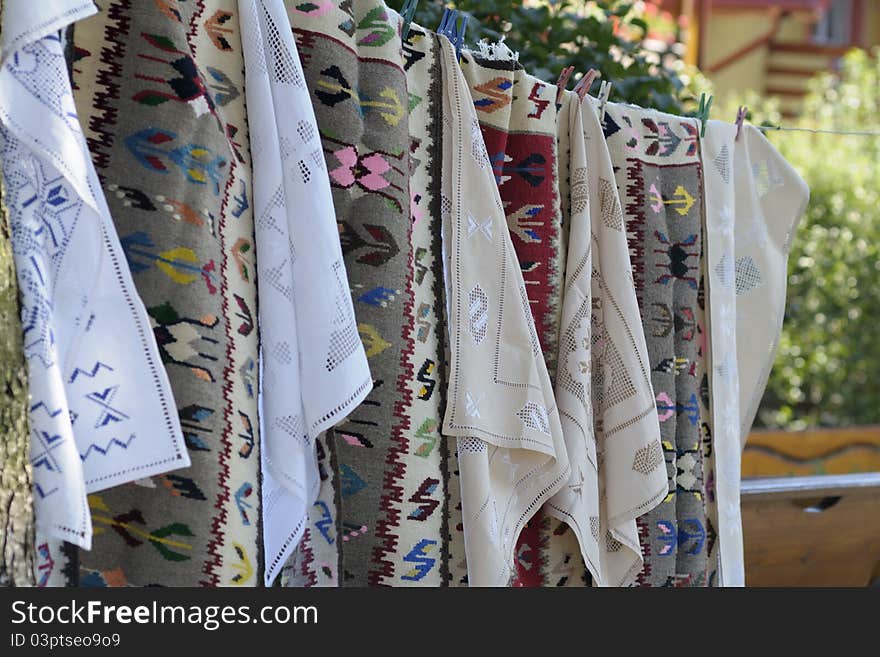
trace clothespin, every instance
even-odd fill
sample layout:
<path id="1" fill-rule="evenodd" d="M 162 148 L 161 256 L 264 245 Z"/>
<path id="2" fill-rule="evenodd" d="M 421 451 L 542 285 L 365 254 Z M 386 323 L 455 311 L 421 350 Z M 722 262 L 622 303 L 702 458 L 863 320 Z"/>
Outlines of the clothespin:
<path id="1" fill-rule="evenodd" d="M 574 70 L 574 66 L 568 66 L 561 71 L 556 83 L 557 88 L 556 103 L 557 107 L 561 104 L 563 93 Z"/>
<path id="2" fill-rule="evenodd" d="M 403 20 L 402 31 L 402 40 L 406 40 L 419 0 L 406 0 L 401 10 L 401 16 Z"/>
<path id="3" fill-rule="evenodd" d="M 601 77 L 601 75 L 597 69 L 589 69 L 588 71 L 581 79 L 575 87 L 574 90 L 578 95 L 582 102 L 596 78 Z"/>
<path id="4" fill-rule="evenodd" d="M 461 48 L 464 43 L 465 36 L 468 20 L 468 16 L 464 14 L 459 15 L 458 10 L 453 10 L 446 8 L 439 27 L 436 33 L 445 35 L 449 40 L 451 44 L 455 47 L 457 59 L 460 59 L 460 54 Z M 459 18 L 462 19 L 459 25 Z"/>
<path id="5" fill-rule="evenodd" d="M 697 116 L 701 122 L 701 128 L 700 137 L 703 138 L 705 137 L 706 124 L 709 118 L 709 113 L 713 100 L 713 96 L 702 93 L 701 96 Z"/>
<path id="6" fill-rule="evenodd" d="M 735 139 L 735 141 L 738 141 L 745 120 L 749 109 L 745 106 L 740 106 L 737 113 L 735 124 L 737 128 Z"/>
<path id="7" fill-rule="evenodd" d="M 604 124 L 606 105 L 610 96 L 612 85 L 611 81 L 602 81 L 597 99 L 600 101 L 599 114 L 600 122 Z"/>

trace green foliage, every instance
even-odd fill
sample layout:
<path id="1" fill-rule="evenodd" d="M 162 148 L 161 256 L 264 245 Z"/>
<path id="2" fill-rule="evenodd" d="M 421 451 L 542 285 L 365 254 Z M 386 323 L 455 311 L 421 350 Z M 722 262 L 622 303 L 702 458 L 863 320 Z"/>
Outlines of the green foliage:
<path id="1" fill-rule="evenodd" d="M 784 156 L 797 168 L 811 188 L 811 202 L 794 241 L 789 263 L 788 303 L 779 353 L 759 415 L 759 422 L 765 426 L 798 429 L 813 426 L 836 426 L 880 423 L 880 289 L 880 137 L 828 135 L 792 132 L 769 134 Z M 805 112 L 796 125 L 801 127 L 854 131 L 880 131 L 880 60 L 862 51 L 853 51 L 844 58 L 839 76 L 824 75 L 812 81 Z M 758 121 L 766 116 L 757 112 Z"/>
<path id="2" fill-rule="evenodd" d="M 674 45 L 659 53 L 647 50 L 642 44 L 649 27 L 643 15 L 635 8 L 635 3 L 618 0 L 579 1 L 553 0 L 523 6 L 522 2 L 510 0 L 464 0 L 446 3 L 435 0 L 422 0 L 416 12 L 415 23 L 434 29 L 439 25 L 445 4 L 468 14 L 467 43 L 474 44 L 484 39 L 493 43 L 504 37 L 506 45 L 519 53 L 519 60 L 528 72 L 542 79 L 554 82 L 563 68 L 573 64 L 576 74 L 574 81 L 591 68 L 599 69 L 603 78 L 613 82 L 611 99 L 679 114 L 692 107 L 694 96 L 705 90 L 706 82 L 693 70 L 688 70 L 678 53 L 680 46 Z M 399 10 L 404 0 L 390 0 L 387 4 Z"/>

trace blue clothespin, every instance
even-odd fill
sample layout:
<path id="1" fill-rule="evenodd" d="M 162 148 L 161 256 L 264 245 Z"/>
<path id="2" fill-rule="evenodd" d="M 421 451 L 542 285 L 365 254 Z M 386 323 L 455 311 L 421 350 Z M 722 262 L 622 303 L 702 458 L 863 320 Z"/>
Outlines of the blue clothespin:
<path id="1" fill-rule="evenodd" d="M 401 10 L 401 16 L 403 20 L 402 31 L 402 40 L 406 40 L 410 29 L 410 25 L 413 19 L 418 4 L 418 0 L 406 0 Z"/>
<path id="2" fill-rule="evenodd" d="M 713 96 L 707 96 L 704 92 L 701 96 L 697 116 L 701 122 L 701 131 L 700 135 L 703 139 L 705 136 L 706 124 L 709 118 L 709 113 L 713 100 Z"/>
<path id="3" fill-rule="evenodd" d="M 450 42 L 455 48 L 457 58 L 460 62 L 460 52 L 461 48 L 464 43 L 466 29 L 468 20 L 468 16 L 464 14 L 459 15 L 458 10 L 453 10 L 446 8 L 444 12 L 440 25 L 437 31 L 438 34 L 442 34 L 448 38 Z M 459 25 L 459 18 L 462 19 Z"/>

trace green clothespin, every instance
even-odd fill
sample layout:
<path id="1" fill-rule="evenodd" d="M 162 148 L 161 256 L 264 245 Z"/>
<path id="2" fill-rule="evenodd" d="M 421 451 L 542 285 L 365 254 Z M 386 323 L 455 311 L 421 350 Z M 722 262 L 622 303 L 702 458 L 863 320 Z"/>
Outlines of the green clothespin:
<path id="1" fill-rule="evenodd" d="M 713 101 L 713 96 L 708 96 L 702 92 L 699 104 L 697 115 L 701 122 L 701 130 L 700 137 L 703 138 L 705 137 L 706 124 L 709 118 L 710 109 Z"/>
<path id="2" fill-rule="evenodd" d="M 402 33 L 402 40 L 406 40 L 410 29 L 410 25 L 413 19 L 418 4 L 418 0 L 406 0 L 406 1 L 401 10 L 401 16 L 403 20 Z"/>

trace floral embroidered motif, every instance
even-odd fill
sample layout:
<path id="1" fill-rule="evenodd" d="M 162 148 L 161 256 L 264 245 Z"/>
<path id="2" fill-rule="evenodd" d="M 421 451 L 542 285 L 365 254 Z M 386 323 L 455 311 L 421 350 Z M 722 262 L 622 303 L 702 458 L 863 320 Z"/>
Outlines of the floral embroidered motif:
<path id="1" fill-rule="evenodd" d="M 663 451 L 659 443 L 652 442 L 647 445 L 637 450 L 632 466 L 633 470 L 642 474 L 646 475 L 650 474 L 653 470 L 665 462 Z"/>

